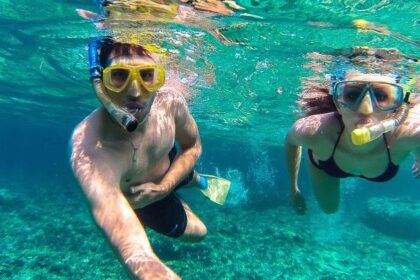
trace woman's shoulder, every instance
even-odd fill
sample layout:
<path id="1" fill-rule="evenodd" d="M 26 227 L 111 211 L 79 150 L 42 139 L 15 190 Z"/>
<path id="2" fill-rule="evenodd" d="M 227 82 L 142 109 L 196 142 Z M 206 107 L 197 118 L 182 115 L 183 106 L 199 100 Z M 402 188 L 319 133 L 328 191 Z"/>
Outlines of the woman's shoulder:
<path id="1" fill-rule="evenodd" d="M 299 119 L 294 123 L 294 129 L 304 134 L 313 135 L 324 133 L 331 131 L 335 131 L 341 126 L 340 117 L 335 111 L 330 113 L 319 114 L 307 116 Z"/>
<path id="2" fill-rule="evenodd" d="M 289 141 L 293 142 L 300 145 L 311 147 L 316 146 L 320 143 L 325 143 L 326 140 L 336 138 L 337 132 L 342 128 L 339 115 L 336 113 L 326 113 L 324 114 L 312 115 L 298 119 L 294 124 L 290 131 L 288 135 Z"/>

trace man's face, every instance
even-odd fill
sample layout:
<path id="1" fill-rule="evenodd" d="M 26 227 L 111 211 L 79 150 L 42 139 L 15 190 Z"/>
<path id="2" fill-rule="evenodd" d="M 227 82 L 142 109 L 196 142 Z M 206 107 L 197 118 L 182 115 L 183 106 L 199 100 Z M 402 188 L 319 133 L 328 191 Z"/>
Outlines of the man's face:
<path id="1" fill-rule="evenodd" d="M 127 56 L 119 56 L 112 58 L 109 65 L 103 70 L 103 79 L 104 85 L 107 90 L 107 95 L 115 105 L 125 109 L 136 117 L 139 122 L 143 121 L 149 112 L 155 96 L 155 92 L 163 85 L 164 79 L 164 70 L 161 66 L 157 65 L 154 59 L 150 57 L 133 55 Z"/>

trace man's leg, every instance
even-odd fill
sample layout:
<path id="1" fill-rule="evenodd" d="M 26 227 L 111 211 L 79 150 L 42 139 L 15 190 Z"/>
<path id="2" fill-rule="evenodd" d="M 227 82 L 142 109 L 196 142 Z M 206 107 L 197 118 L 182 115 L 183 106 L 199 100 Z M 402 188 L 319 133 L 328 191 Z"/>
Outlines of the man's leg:
<path id="1" fill-rule="evenodd" d="M 204 239 L 207 233 L 207 229 L 203 222 L 195 214 L 185 202 L 181 200 L 183 206 L 187 217 L 187 224 L 184 232 L 178 239 L 182 241 L 189 242 L 199 242 Z"/>

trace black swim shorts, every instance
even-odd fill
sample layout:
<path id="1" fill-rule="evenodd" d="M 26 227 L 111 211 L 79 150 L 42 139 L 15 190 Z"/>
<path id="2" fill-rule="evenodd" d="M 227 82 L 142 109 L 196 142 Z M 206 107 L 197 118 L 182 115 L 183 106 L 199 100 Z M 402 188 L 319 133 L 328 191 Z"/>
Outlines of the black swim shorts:
<path id="1" fill-rule="evenodd" d="M 149 205 L 143 208 L 136 209 L 134 210 L 143 225 L 169 237 L 176 238 L 183 234 L 187 225 L 187 218 L 185 210 L 179 198 L 174 191 L 163 199 Z M 175 189 L 175 190 L 188 184 L 193 179 L 194 171 L 192 171 Z M 175 145 L 170 152 L 169 155 L 170 162 L 172 163 L 177 153 Z"/>

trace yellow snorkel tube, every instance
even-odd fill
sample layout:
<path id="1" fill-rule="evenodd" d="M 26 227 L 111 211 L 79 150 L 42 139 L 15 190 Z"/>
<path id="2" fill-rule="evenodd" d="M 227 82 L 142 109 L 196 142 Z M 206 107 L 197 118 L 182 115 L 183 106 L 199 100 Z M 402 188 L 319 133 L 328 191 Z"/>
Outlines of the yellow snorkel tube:
<path id="1" fill-rule="evenodd" d="M 409 112 L 410 96 L 410 90 L 415 82 L 415 78 L 409 78 L 407 82 L 404 84 L 402 86 L 407 95 L 404 102 L 391 118 L 382 121 L 376 124 L 371 125 L 359 128 L 353 130 L 351 134 L 352 141 L 354 145 L 362 145 L 374 140 L 378 138 L 383 134 L 387 132 L 391 131 L 395 129 L 404 122 L 407 117 Z"/>
<path id="2" fill-rule="evenodd" d="M 105 39 L 93 40 L 89 45 L 89 64 L 90 78 L 97 97 L 102 104 L 116 122 L 122 126 L 126 130 L 130 132 L 134 131 L 138 125 L 138 120 L 130 113 L 122 108 L 115 105 L 105 94 L 105 89 L 102 80 L 102 67 L 100 64 L 98 56 L 98 51 L 102 46 L 102 45 L 107 43 L 109 44 L 113 42 L 112 40 L 104 38 Z"/>

